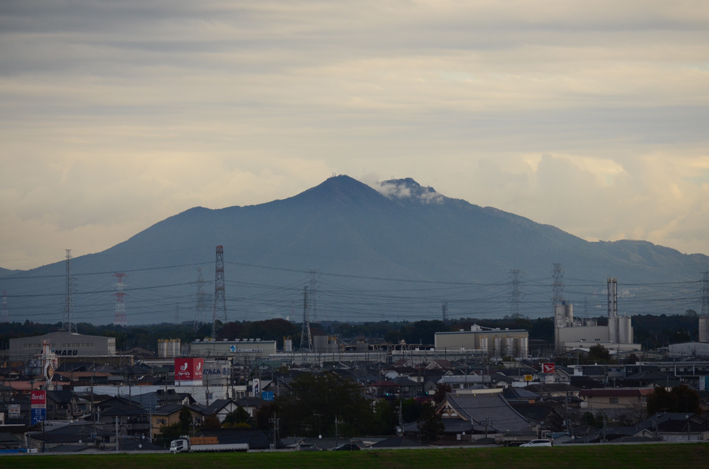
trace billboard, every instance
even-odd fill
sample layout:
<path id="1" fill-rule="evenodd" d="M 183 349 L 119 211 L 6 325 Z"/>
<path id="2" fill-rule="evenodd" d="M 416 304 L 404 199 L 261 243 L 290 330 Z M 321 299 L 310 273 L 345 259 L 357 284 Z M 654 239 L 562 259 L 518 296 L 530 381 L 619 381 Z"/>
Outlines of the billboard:
<path id="1" fill-rule="evenodd" d="M 202 381 L 204 369 L 204 358 L 175 358 L 175 385 L 202 385 Z"/>
<path id="2" fill-rule="evenodd" d="M 21 408 L 20 404 L 8 404 L 8 415 L 9 419 L 20 419 L 21 417 Z"/>
<path id="3" fill-rule="evenodd" d="M 31 409 L 40 408 L 46 408 L 46 391 L 42 390 L 31 390 Z"/>
<path id="4" fill-rule="evenodd" d="M 45 421 L 46 421 L 46 408 L 32 408 L 31 411 L 31 425 L 34 425 L 40 422 Z"/>
<path id="5" fill-rule="evenodd" d="M 33 425 L 39 422 L 46 420 L 46 391 L 42 390 L 31 390 L 31 424 Z"/>
<path id="6" fill-rule="evenodd" d="M 542 373 L 555 373 L 555 364 L 553 363 L 543 363 L 542 366 Z"/>

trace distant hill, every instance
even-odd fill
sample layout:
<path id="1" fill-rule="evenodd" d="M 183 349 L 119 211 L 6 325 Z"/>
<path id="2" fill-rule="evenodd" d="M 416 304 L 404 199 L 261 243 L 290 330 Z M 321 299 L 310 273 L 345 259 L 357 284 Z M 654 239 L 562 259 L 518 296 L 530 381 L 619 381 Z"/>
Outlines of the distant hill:
<path id="1" fill-rule="evenodd" d="M 565 272 L 565 297 L 579 308 L 585 297 L 592 315 L 605 311 L 605 279 L 610 275 L 618 278 L 622 293 L 621 310 L 630 313 L 681 313 L 687 308 L 697 309 L 697 282 L 709 267 L 709 256 L 688 255 L 643 241 L 589 242 L 549 225 L 538 224 L 521 216 L 443 196 L 411 179 L 385 181 L 376 189 L 346 176 L 336 176 L 293 197 L 259 205 L 219 209 L 193 208 L 160 222 L 104 252 L 78 257 L 71 262 L 78 289 L 73 296 L 76 319 L 100 324 L 113 321 L 114 300 L 112 272 L 127 272 L 126 309 L 130 324 L 171 321 L 177 304 L 179 321 L 194 318 L 197 301 L 197 267 L 203 267 L 208 297 L 213 293 L 215 246 L 224 245 L 226 289 L 229 320 L 286 317 L 300 321 L 303 313 L 303 290 L 306 285 L 313 289 L 310 306 L 321 320 L 365 320 L 441 318 L 443 302 L 447 302 L 448 317 L 500 317 L 510 313 L 511 269 L 523 270 L 520 313 L 532 317 L 551 315 L 551 263 L 561 263 Z M 58 263 L 0 278 L 0 290 L 8 289 L 13 319 L 58 322 L 61 318 L 65 292 L 64 263 Z M 211 320 L 213 306 L 207 297 L 206 319 Z"/>

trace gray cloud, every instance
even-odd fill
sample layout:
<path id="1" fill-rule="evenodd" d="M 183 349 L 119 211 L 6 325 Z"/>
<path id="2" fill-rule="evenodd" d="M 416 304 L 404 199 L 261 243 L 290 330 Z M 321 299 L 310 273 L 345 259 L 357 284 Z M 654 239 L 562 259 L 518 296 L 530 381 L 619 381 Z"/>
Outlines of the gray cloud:
<path id="1" fill-rule="evenodd" d="M 709 226 L 709 166 L 706 124 L 709 117 L 709 46 L 706 41 L 709 7 L 703 2 L 483 1 L 479 2 L 397 1 L 386 2 L 72 1 L 53 2 L 24 0 L 3 2 L 0 11 L 0 161 L 4 169 L 0 174 L 0 266 L 30 268 L 72 246 L 78 253 L 104 249 L 159 220 L 195 205 L 217 207 L 265 202 L 307 189 L 335 172 L 371 180 L 410 176 L 448 196 L 512 211 L 590 239 L 643 238 L 690 252 L 709 252 L 709 243 L 702 234 Z"/>

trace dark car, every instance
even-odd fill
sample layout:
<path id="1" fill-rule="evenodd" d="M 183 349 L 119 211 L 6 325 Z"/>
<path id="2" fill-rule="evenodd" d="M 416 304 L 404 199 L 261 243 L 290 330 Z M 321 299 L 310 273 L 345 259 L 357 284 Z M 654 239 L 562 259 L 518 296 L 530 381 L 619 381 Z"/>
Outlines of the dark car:
<path id="1" fill-rule="evenodd" d="M 334 448 L 333 447 L 333 451 L 348 451 L 361 450 L 360 446 L 351 443 L 347 443 L 341 445 Z"/>

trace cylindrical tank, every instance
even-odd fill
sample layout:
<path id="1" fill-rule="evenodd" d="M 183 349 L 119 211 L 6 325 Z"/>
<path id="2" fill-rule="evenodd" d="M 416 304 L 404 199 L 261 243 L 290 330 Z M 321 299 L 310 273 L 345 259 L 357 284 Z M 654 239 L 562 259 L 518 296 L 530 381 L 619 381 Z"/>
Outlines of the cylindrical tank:
<path id="1" fill-rule="evenodd" d="M 163 358 L 174 358 L 180 356 L 181 347 L 181 343 L 180 339 L 158 339 L 158 357 Z"/>
<path id="2" fill-rule="evenodd" d="M 699 342 L 708 343 L 709 341 L 709 317 L 703 316 L 704 317 L 699 317 L 699 321 L 698 326 L 699 330 L 699 334 L 698 338 Z"/>
<path id="3" fill-rule="evenodd" d="M 499 357 L 501 353 L 501 338 L 499 337 L 494 337 L 494 355 L 497 357 Z"/>
<path id="4" fill-rule="evenodd" d="M 518 345 L 517 350 L 518 354 L 518 358 L 525 359 L 527 358 L 528 354 L 528 338 L 526 337 L 521 337 L 519 338 L 518 339 Z"/>
<path id="5" fill-rule="evenodd" d="M 485 336 L 481 337 L 480 338 L 480 348 L 483 352 L 487 354 L 488 352 L 488 338 Z"/>
<path id="6" fill-rule="evenodd" d="M 618 320 L 618 343 L 623 344 L 628 344 L 632 343 L 632 337 L 631 318 L 627 317 L 619 317 Z"/>
<path id="7" fill-rule="evenodd" d="M 514 339 L 513 337 L 509 337 L 505 339 L 505 343 L 506 341 L 504 354 L 508 356 L 514 357 Z"/>
<path id="8" fill-rule="evenodd" d="M 284 341 L 284 351 L 288 353 L 293 351 L 293 347 L 292 345 L 293 343 L 291 338 L 285 338 Z"/>
<path id="9" fill-rule="evenodd" d="M 609 341 L 613 343 L 619 343 L 618 336 L 618 317 L 609 317 L 608 319 Z"/>

